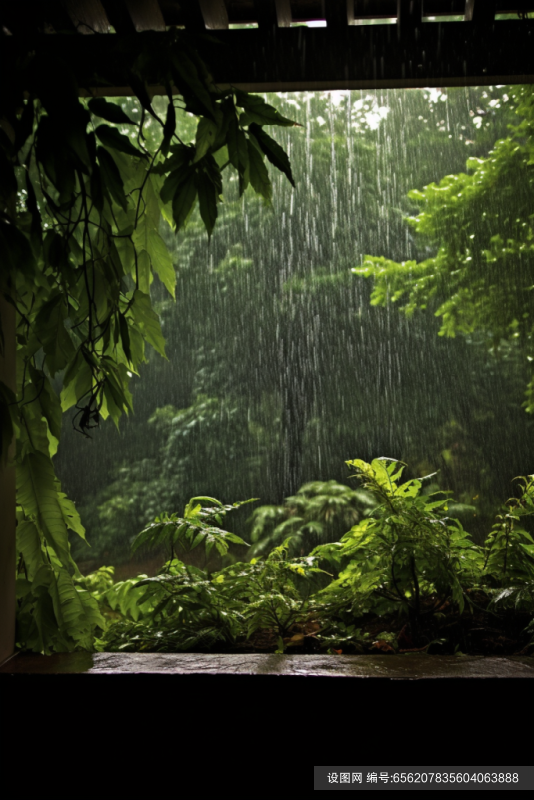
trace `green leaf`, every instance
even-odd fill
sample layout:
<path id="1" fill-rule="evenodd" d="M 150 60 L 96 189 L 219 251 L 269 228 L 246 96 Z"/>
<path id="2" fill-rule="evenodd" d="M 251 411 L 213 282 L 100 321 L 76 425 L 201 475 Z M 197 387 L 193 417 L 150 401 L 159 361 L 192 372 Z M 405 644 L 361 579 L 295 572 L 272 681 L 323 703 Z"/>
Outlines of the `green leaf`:
<path id="1" fill-rule="evenodd" d="M 165 342 L 161 330 L 159 318 L 155 311 L 153 310 L 149 296 L 139 290 L 135 290 L 133 298 L 133 302 L 131 309 L 135 322 L 139 325 L 146 341 L 158 352 L 165 357 Z"/>
<path id="2" fill-rule="evenodd" d="M 299 123 L 284 117 L 272 106 L 267 103 L 264 99 L 257 95 L 249 94 L 237 89 L 235 91 L 236 105 L 244 109 L 246 113 L 241 115 L 241 125 L 247 125 L 254 122 L 260 125 L 274 125 L 288 127 L 299 126 Z"/>
<path id="3" fill-rule="evenodd" d="M 181 182 L 173 198 L 172 204 L 173 212 L 173 217 L 177 232 L 182 227 L 188 218 L 194 206 L 197 196 L 196 176 L 194 171 L 190 171 L 189 176 L 185 181 Z"/>
<path id="4" fill-rule="evenodd" d="M 259 146 L 270 162 L 278 169 L 286 175 L 291 184 L 295 187 L 295 183 L 292 174 L 289 158 L 281 146 L 273 139 L 256 123 L 252 123 L 249 128 L 250 133 L 254 136 Z"/>
<path id="5" fill-rule="evenodd" d="M 125 194 L 123 181 L 119 170 L 111 154 L 103 146 L 97 146 L 97 156 L 104 184 L 104 188 L 111 196 L 116 203 L 126 211 L 128 202 Z"/>
<path id="6" fill-rule="evenodd" d="M 214 109 L 212 99 L 206 87 L 202 82 L 200 78 L 196 67 L 192 60 L 182 50 L 173 54 L 172 61 L 174 69 L 174 76 L 175 82 L 185 100 L 186 104 L 187 110 L 199 115 L 194 100 L 199 104 L 210 117 L 214 118 Z"/>
<path id="7" fill-rule="evenodd" d="M 33 581 L 39 567 L 46 563 L 45 556 L 42 550 L 40 534 L 34 521 L 26 519 L 18 522 L 16 530 L 16 543 L 17 551 L 21 553 L 24 559 L 24 564 L 29 581 Z"/>
<path id="8" fill-rule="evenodd" d="M 172 201 L 180 186 L 195 174 L 195 170 L 187 162 L 182 162 L 167 176 L 163 184 L 160 194 L 161 200 L 165 203 Z"/>
<path id="9" fill-rule="evenodd" d="M 28 453 L 17 465 L 17 501 L 23 508 L 27 516 L 34 518 L 48 545 L 52 547 L 57 556 L 66 568 L 72 565 L 69 549 L 68 534 L 59 500 L 54 470 L 50 458 L 40 452 Z"/>
<path id="10" fill-rule="evenodd" d="M 218 213 L 217 208 L 218 196 L 216 188 L 211 180 L 205 172 L 199 171 L 196 177 L 196 185 L 198 193 L 200 214 L 210 238 L 214 227 Z"/>
<path id="11" fill-rule="evenodd" d="M 91 113 L 96 116 L 109 122 L 116 124 L 121 124 L 136 125 L 137 123 L 129 118 L 123 110 L 118 104 L 106 101 L 104 98 L 94 98 L 89 101 L 88 106 Z"/>
<path id="12" fill-rule="evenodd" d="M 82 352 L 78 351 L 75 357 L 67 366 L 63 379 L 63 386 L 60 394 L 62 411 L 65 411 L 74 405 L 90 391 L 92 382 L 92 372 L 89 365 L 83 356 Z"/>
<path id="13" fill-rule="evenodd" d="M 258 150 L 250 140 L 247 140 L 248 148 L 250 171 L 250 182 L 255 191 L 259 194 L 270 204 L 272 197 L 272 185 L 266 168 L 262 156 Z"/>
<path id="14" fill-rule="evenodd" d="M 41 308 L 35 320 L 34 327 L 34 334 L 39 340 L 46 355 L 46 365 L 52 376 L 57 372 L 65 367 L 75 354 L 75 347 L 65 326 L 65 321 L 68 316 L 69 311 L 65 301 L 66 297 L 61 291 L 57 291 Z"/>
<path id="15" fill-rule="evenodd" d="M 151 229 L 148 235 L 148 246 L 153 269 L 156 271 L 161 281 L 165 286 L 170 295 L 175 299 L 176 274 L 171 255 L 166 244 L 156 229 Z"/>
<path id="16" fill-rule="evenodd" d="M 197 127 L 195 143 L 196 145 L 196 150 L 194 159 L 194 163 L 200 160 L 205 155 L 215 142 L 218 128 L 216 124 L 212 120 L 202 117 L 199 122 Z"/>
<path id="17" fill-rule="evenodd" d="M 159 119 L 152 106 L 150 97 L 147 90 L 146 82 L 137 74 L 133 70 L 128 70 L 128 76 L 131 88 L 138 99 L 142 107 L 154 118 L 159 121 Z"/>
<path id="18" fill-rule="evenodd" d="M 164 127 L 164 135 L 161 147 L 161 151 L 162 155 L 166 155 L 169 149 L 172 138 L 175 132 L 176 124 L 176 114 L 172 96 L 170 93 L 169 98 L 169 102 L 166 119 Z"/>
<path id="19" fill-rule="evenodd" d="M 119 327 L 122 346 L 126 357 L 130 363 L 132 361 L 132 357 L 130 345 L 130 339 L 128 323 L 126 318 L 123 314 L 119 313 L 118 315 L 119 323 Z"/>
<path id="20" fill-rule="evenodd" d="M 140 158 L 149 158 L 146 154 L 134 146 L 129 138 L 121 133 L 116 129 L 104 124 L 102 124 L 95 128 L 95 133 L 105 147 L 111 148 L 128 155 Z"/>

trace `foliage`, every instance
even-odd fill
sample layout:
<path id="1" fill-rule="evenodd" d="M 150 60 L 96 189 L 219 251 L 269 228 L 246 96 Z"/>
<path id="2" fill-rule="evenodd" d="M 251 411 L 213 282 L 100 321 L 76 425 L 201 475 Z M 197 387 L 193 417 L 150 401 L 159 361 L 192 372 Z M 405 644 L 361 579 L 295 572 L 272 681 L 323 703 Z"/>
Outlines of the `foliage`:
<path id="1" fill-rule="evenodd" d="M 287 154 L 264 130 L 264 126 L 294 126 L 292 122 L 263 100 L 236 89 L 219 90 L 187 37 L 175 30 L 153 40 L 144 38 L 119 54 L 142 111 L 138 123 L 118 105 L 102 98 L 82 99 L 70 68 L 55 57 L 31 54 L 18 63 L 4 107 L 0 137 L 0 254 L 2 261 L 0 290 L 17 311 L 18 387 L 16 402 L 3 383 L 0 391 L 2 418 L 0 448 L 4 457 L 14 429 L 17 441 L 19 644 L 43 651 L 89 647 L 100 618 L 94 598 L 75 581 L 79 574 L 69 549 L 69 530 L 83 538 L 85 533 L 74 505 L 62 493 L 51 462 L 60 440 L 62 413 L 74 408 L 73 426 L 86 437 L 110 416 L 118 427 L 120 417 L 133 409 L 129 381 L 146 359 L 147 346 L 166 358 L 160 320 L 151 300 L 151 285 L 156 275 L 171 297 L 175 294 L 175 271 L 162 235 L 163 227 L 178 233 L 188 221 L 198 200 L 200 217 L 209 237 L 213 232 L 223 194 L 223 173 L 229 166 L 238 176 L 240 196 L 250 186 L 269 204 L 273 193 L 264 156 L 294 183 Z M 163 118 L 151 101 L 146 82 L 150 80 L 165 86 L 168 100 Z M 198 119 L 193 142 L 179 136 L 188 126 L 189 114 Z"/>
<path id="2" fill-rule="evenodd" d="M 521 522 L 534 515 L 534 475 L 519 479 L 522 489 L 521 496 L 510 498 L 503 507 L 486 541 L 486 554 L 484 570 L 487 575 L 491 575 L 499 584 L 503 585 L 526 581 L 534 577 L 534 539 Z M 506 589 L 495 602 L 502 600 L 509 596 Z"/>
<path id="3" fill-rule="evenodd" d="M 417 627 L 421 613 L 437 613 L 450 600 L 463 612 L 465 587 L 474 583 L 481 570 L 482 555 L 458 521 L 446 516 L 448 502 L 441 492 L 437 495 L 423 495 L 421 491 L 425 478 L 398 483 L 405 466 L 391 459 L 375 459 L 370 465 L 358 459 L 347 463 L 354 468 L 364 487 L 376 497 L 378 504 L 368 517 L 352 528 L 338 543 L 320 546 L 313 551 L 315 555 L 340 564 L 343 558 L 349 562 L 337 579 L 325 591 L 331 601 L 349 602 L 353 612 L 364 613 L 372 609 L 377 613 L 388 613 L 397 607 L 408 616 L 413 627 Z M 434 594 L 434 601 L 430 609 L 423 611 L 422 598 Z"/>
<path id="4" fill-rule="evenodd" d="M 219 501 L 210 497 L 195 497 L 190 499 L 185 508 L 183 517 L 179 517 L 175 514 L 167 514 L 156 518 L 155 522 L 145 528 L 134 540 L 132 546 L 133 552 L 142 547 L 153 548 L 167 545 L 170 549 L 170 559 L 174 558 L 176 547 L 180 547 L 188 553 L 203 543 L 207 557 L 214 546 L 220 555 L 226 555 L 230 544 L 247 545 L 240 537 L 228 532 L 223 531 L 213 523 L 220 525 L 224 516 L 229 512 L 253 500 L 242 501 L 229 505 L 224 505 Z M 205 507 L 202 503 L 209 503 L 211 507 Z"/>
<path id="5" fill-rule="evenodd" d="M 415 210 L 404 194 L 411 188 L 464 169 L 466 153 L 484 158 L 497 138 L 507 136 L 507 122 L 514 117 L 509 87 L 467 89 L 366 92 L 292 94 L 267 97 L 285 115 L 306 123 L 306 131 L 279 130 L 279 141 L 290 154 L 294 172 L 308 177 L 295 191 L 281 172 L 275 181 L 276 215 L 267 211 L 258 195 L 239 200 L 239 178 L 229 182 L 209 246 L 198 210 L 193 212 L 184 231 L 175 239 L 162 229 L 177 275 L 177 303 L 166 297 L 159 282 L 151 287 L 166 339 L 167 362 L 150 349 L 140 379 L 132 378 L 136 414 L 125 420 L 120 437 L 114 430 L 98 433 L 83 449 L 85 471 L 79 470 L 76 436 L 65 419 L 62 446 L 55 463 L 66 491 L 76 498 L 92 549 L 74 538 L 75 555 L 87 561 L 118 564 L 128 559 L 130 539 L 161 511 L 181 509 L 189 496 L 205 493 L 224 498 L 259 496 L 262 504 L 278 506 L 308 481 L 330 478 L 345 484 L 344 461 L 357 451 L 367 461 L 384 452 L 413 465 L 412 477 L 439 469 L 437 483 L 463 503 L 475 541 L 481 544 L 512 476 L 529 471 L 534 428 L 522 409 L 526 362 L 513 342 L 495 358 L 487 353 L 492 338 L 482 332 L 453 339 L 436 335 L 440 324 L 432 315 L 417 314 L 409 320 L 393 309 L 369 306 L 370 282 L 349 273 L 357 253 L 380 253 L 396 261 L 425 258 L 431 250 L 409 231 L 404 215 Z M 247 537 L 246 516 L 241 512 L 234 523 L 236 534 Z M 121 101 L 126 113 L 133 117 L 134 101 Z"/>
<path id="6" fill-rule="evenodd" d="M 251 539 L 255 544 L 251 552 L 255 556 L 263 555 L 282 541 L 288 541 L 291 555 L 306 555 L 317 545 L 338 540 L 347 529 L 369 514 L 374 505 L 373 497 L 362 490 L 355 490 L 331 480 L 325 482 L 319 481 L 307 483 L 293 497 L 285 498 L 283 506 L 263 506 L 255 509 L 251 518 Z"/>
<path id="7" fill-rule="evenodd" d="M 239 452 L 244 459 L 251 473 L 256 474 L 255 454 L 257 439 L 250 430 L 240 423 L 235 405 L 201 394 L 190 407 L 179 409 L 169 404 L 158 409 L 148 419 L 150 442 L 141 459 L 127 458 L 114 474 L 114 478 L 91 503 L 80 507 L 80 512 L 90 534 L 91 544 L 90 558 L 102 563 L 113 559 L 117 564 L 128 555 L 131 540 L 137 534 L 139 527 L 152 521 L 161 509 L 172 509 L 181 506 L 194 491 L 205 490 L 212 484 L 225 494 L 230 493 L 232 474 L 224 482 L 212 479 L 220 465 L 233 467 L 238 464 Z M 88 556 L 84 541 L 73 545 L 75 556 L 80 559 Z M 221 436 L 221 424 L 231 441 L 229 445 Z M 209 476 L 205 467 L 210 464 Z"/>
<path id="8" fill-rule="evenodd" d="M 102 650 L 182 651 L 238 648 L 252 646 L 284 652 L 288 647 L 301 646 L 307 641 L 334 654 L 342 648 L 365 653 L 371 647 L 387 652 L 398 648 L 403 636 L 419 649 L 428 649 L 432 644 L 458 646 L 448 641 L 446 610 L 453 619 L 477 612 L 481 596 L 493 617 L 504 618 L 510 605 L 518 612 L 534 613 L 534 565 L 532 540 L 524 530 L 501 535 L 501 518 L 485 550 L 473 544 L 459 522 L 447 516 L 449 498 L 422 494 L 423 485 L 432 476 L 400 482 L 404 464 L 383 457 L 370 463 L 359 460 L 348 462 L 377 503 L 368 516 L 360 521 L 337 542 L 320 545 L 307 557 L 290 558 L 290 537 L 273 549 L 269 555 L 233 564 L 212 574 L 171 557 L 153 579 L 143 576 L 110 586 L 109 571 L 102 570 L 87 578 L 85 586 L 93 586 L 103 614 L 108 619 L 97 645 Z M 178 522 L 191 542 L 187 524 L 203 512 L 208 521 L 223 507 L 210 498 L 192 498 L 182 519 L 147 528 L 140 536 L 139 542 L 161 535 L 174 544 Z M 507 511 L 520 509 L 514 520 L 534 514 L 532 498 L 533 475 L 523 479 L 521 497 L 507 502 Z M 383 630 L 373 636 L 364 627 L 369 618 L 382 620 Z M 215 528 L 213 538 L 228 541 L 228 533 Z M 392 631 L 386 619 L 396 613 L 400 621 Z M 208 548 L 211 542 L 204 529 L 199 540 Z M 199 500 L 216 506 L 202 507 Z"/>
<path id="9" fill-rule="evenodd" d="M 238 562 L 210 576 L 206 571 L 193 566 L 187 566 L 175 558 L 170 559 L 155 577 L 130 582 L 129 590 L 125 592 L 123 583 L 100 594 L 99 600 L 115 608 L 120 607 L 124 619 L 110 627 L 99 642 L 99 648 L 108 650 L 125 649 L 160 651 L 180 651 L 194 648 L 209 649 L 217 644 L 235 645 L 239 639 L 247 639 L 262 629 L 274 630 L 280 653 L 285 649 L 284 638 L 296 622 L 305 619 L 307 612 L 307 597 L 299 591 L 298 582 L 313 580 L 314 574 L 322 572 L 312 559 L 288 559 L 287 542 L 272 551 L 265 560 L 253 559 L 247 563 Z M 231 534 L 212 527 L 212 537 L 226 542 Z M 205 535 L 202 541 L 207 550 L 211 542 Z"/>
<path id="10" fill-rule="evenodd" d="M 474 157 L 467 160 L 467 173 L 448 175 L 438 183 L 431 183 L 422 190 L 412 190 L 408 195 L 419 208 L 419 213 L 409 221 L 424 241 L 437 249 L 437 253 L 421 261 L 411 260 L 398 262 L 385 257 L 365 257 L 363 266 L 353 269 L 354 274 L 374 278 L 372 304 L 379 305 L 400 301 L 409 316 L 417 309 L 432 307 L 441 319 L 440 335 L 449 337 L 481 330 L 491 333 L 494 349 L 511 344 L 518 346 L 530 365 L 534 359 L 534 317 L 532 311 L 534 232 L 531 213 L 534 196 L 534 93 L 531 86 L 517 88 L 514 99 L 520 123 L 510 126 L 510 135 L 497 141 L 487 157 Z M 525 406 L 529 413 L 534 413 L 534 378 L 530 369 Z"/>

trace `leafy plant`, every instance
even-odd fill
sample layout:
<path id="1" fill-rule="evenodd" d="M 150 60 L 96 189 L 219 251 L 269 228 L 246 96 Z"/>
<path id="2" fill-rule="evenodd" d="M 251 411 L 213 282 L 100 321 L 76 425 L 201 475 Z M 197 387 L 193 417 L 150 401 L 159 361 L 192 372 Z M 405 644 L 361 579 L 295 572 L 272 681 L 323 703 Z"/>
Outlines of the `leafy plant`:
<path id="1" fill-rule="evenodd" d="M 533 226 L 531 213 L 534 190 L 533 158 L 534 154 L 534 94 L 530 85 L 512 90 L 519 122 L 510 126 L 512 135 L 498 140 L 486 158 L 473 157 L 467 160 L 467 172 L 445 176 L 439 183 L 432 182 L 422 190 L 412 190 L 408 196 L 419 207 L 419 213 L 408 220 L 425 243 L 438 250 L 436 254 L 419 261 L 411 259 L 400 262 L 384 257 L 366 256 L 361 266 L 352 270 L 357 275 L 374 278 L 372 304 L 385 305 L 390 301 L 403 303 L 403 310 L 410 316 L 417 309 L 432 308 L 441 321 L 440 335 L 450 337 L 484 330 L 491 334 L 493 351 L 498 352 L 511 344 L 518 347 L 530 373 L 524 405 L 528 413 L 534 413 L 534 379 L 531 368 L 534 352 L 534 317 L 532 311 Z M 491 201 L 495 196 L 499 198 L 498 206 Z"/>
<path id="2" fill-rule="evenodd" d="M 404 467 L 394 459 L 374 459 L 371 464 L 358 460 L 347 462 L 356 472 L 364 487 L 374 495 L 379 504 L 368 517 L 357 524 L 337 543 L 317 547 L 312 554 L 338 564 L 345 560 L 349 562 L 337 579 L 324 590 L 325 599 L 334 604 L 340 603 L 357 615 L 370 611 L 381 614 L 397 609 L 408 616 L 415 637 L 423 614 L 437 614 L 449 600 L 463 610 L 465 602 L 464 587 L 473 584 L 480 573 L 482 555 L 457 520 L 447 517 L 447 499 L 421 493 L 423 482 L 434 476 L 399 483 Z"/>
<path id="3" fill-rule="evenodd" d="M 77 510 L 61 491 L 51 461 L 59 445 L 62 413 L 74 408 L 73 426 L 85 436 L 110 416 L 118 427 L 121 416 L 133 410 L 129 382 L 146 358 L 146 345 L 165 357 L 165 343 L 150 293 L 155 275 L 174 298 L 176 274 L 161 232 L 164 225 L 176 232 L 184 227 L 197 202 L 204 227 L 211 237 L 223 191 L 223 170 L 233 168 L 239 179 L 240 195 L 250 186 L 269 204 L 273 192 L 264 156 L 294 183 L 288 157 L 262 127 L 296 125 L 264 101 L 237 89 L 221 90 L 214 84 L 206 66 L 181 32 L 171 31 L 159 38 L 157 47 L 148 38 L 119 53 L 125 85 L 131 85 L 139 101 L 140 121 L 135 121 L 117 104 L 101 98 L 82 99 L 70 67 L 51 56 L 31 53 L 17 63 L 4 107 L 0 141 L 0 291 L 17 310 L 18 397 L 0 383 L 1 436 L 0 449 L 4 460 L 14 431 L 17 441 L 19 645 L 46 651 L 89 647 L 100 616 L 94 600 L 75 578 L 80 576 L 70 551 L 69 530 L 84 538 L 84 532 Z M 148 79 L 165 85 L 168 101 L 164 120 L 157 112 L 147 90 Z M 182 140 L 179 120 L 190 114 L 198 119 L 194 141 Z"/>
<path id="4" fill-rule="evenodd" d="M 486 554 L 484 568 L 486 575 L 492 578 L 501 585 L 513 584 L 517 580 L 521 581 L 534 579 L 534 539 L 521 523 L 528 517 L 534 516 L 534 475 L 519 479 L 522 490 L 521 496 L 510 498 L 502 508 L 503 513 L 499 514 L 486 541 Z"/>
<path id="5" fill-rule="evenodd" d="M 448 498 L 423 494 L 423 484 L 434 476 L 400 482 L 404 465 L 386 457 L 369 463 L 359 460 L 347 462 L 375 501 L 371 512 L 337 542 L 320 545 L 307 557 L 290 558 L 290 537 L 265 556 L 233 564 L 213 573 L 185 564 L 173 556 L 173 548 L 181 535 L 189 546 L 228 547 L 229 534 L 212 524 L 241 504 L 224 506 L 212 498 L 191 498 L 182 517 L 157 521 L 138 536 L 139 546 L 167 542 L 171 557 L 154 578 L 144 576 L 111 585 L 109 567 L 85 579 L 87 587 L 92 587 L 106 621 L 97 645 L 101 649 L 155 650 L 164 652 L 252 647 L 280 652 L 307 642 L 330 653 L 428 651 L 429 647 L 470 649 L 464 626 L 480 630 L 478 619 L 489 618 L 504 625 L 511 606 L 520 620 L 534 611 L 533 583 L 528 559 L 522 575 L 515 575 L 513 586 L 508 571 L 502 573 L 503 547 L 508 565 L 520 562 L 521 553 L 531 554 L 522 537 L 509 537 L 503 544 L 499 528 L 486 553 L 472 542 L 458 521 L 447 516 Z M 506 504 L 532 514 L 532 476 L 522 479 L 523 496 Z M 514 634 L 524 641 L 528 630 Z M 324 570 L 326 561 L 333 565 L 332 572 Z M 497 566 L 489 568 L 490 553 Z"/>
<path id="6" fill-rule="evenodd" d="M 338 540 L 347 529 L 368 515 L 376 504 L 372 495 L 364 490 L 351 488 L 332 480 L 311 482 L 301 487 L 293 497 L 286 498 L 282 506 L 263 506 L 256 509 L 251 518 L 251 539 L 254 544 L 250 554 L 257 556 L 263 555 L 282 541 L 288 541 L 291 555 L 307 555 L 316 545 Z"/>
<path id="7" fill-rule="evenodd" d="M 183 517 L 179 517 L 175 514 L 161 516 L 143 530 L 134 540 L 132 546 L 133 553 L 142 547 L 151 548 L 166 546 L 170 547 L 170 556 L 173 560 L 176 546 L 181 546 L 187 553 L 203 543 L 207 557 L 214 546 L 221 556 L 227 555 L 229 544 L 236 544 L 247 546 L 246 542 L 235 534 L 223 530 L 213 524 L 216 522 L 220 525 L 224 516 L 230 511 L 234 510 L 247 503 L 256 501 L 254 499 L 238 502 L 231 505 L 224 505 L 219 501 L 210 497 L 195 497 L 190 499 L 185 508 Z M 202 503 L 210 503 L 209 507 L 203 506 Z"/>

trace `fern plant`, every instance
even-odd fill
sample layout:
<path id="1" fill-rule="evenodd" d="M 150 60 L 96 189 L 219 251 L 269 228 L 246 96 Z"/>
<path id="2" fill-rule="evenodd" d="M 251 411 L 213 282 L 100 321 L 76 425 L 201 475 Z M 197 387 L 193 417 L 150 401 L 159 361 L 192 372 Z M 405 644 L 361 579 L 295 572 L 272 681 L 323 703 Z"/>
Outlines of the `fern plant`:
<path id="1" fill-rule="evenodd" d="M 413 632 L 416 636 L 421 615 L 439 612 L 448 600 L 464 611 L 464 587 L 475 582 L 481 570 L 482 555 L 458 521 L 447 517 L 447 499 L 421 493 L 425 478 L 399 483 L 405 465 L 392 459 L 380 458 L 369 464 L 360 460 L 348 461 L 348 465 L 354 468 L 364 488 L 372 493 L 378 503 L 370 515 L 355 526 L 337 543 L 317 547 L 312 554 L 339 565 L 348 562 L 339 575 L 322 593 L 331 614 L 338 607 L 350 608 L 353 613 L 360 615 L 368 611 L 383 615 L 397 609 L 408 616 Z M 430 604 L 422 602 L 431 597 Z"/>
<path id="2" fill-rule="evenodd" d="M 502 586 L 512 584 L 517 581 L 534 580 L 534 540 L 529 532 L 525 529 L 524 522 L 526 518 L 534 516 L 534 475 L 518 478 L 523 491 L 519 498 L 512 497 L 502 506 L 502 513 L 498 515 L 486 542 L 486 554 L 484 567 L 485 575 L 491 580 Z"/>
<path id="3" fill-rule="evenodd" d="M 170 561 L 174 558 L 177 545 L 189 553 L 203 543 L 207 557 L 214 547 L 221 556 L 226 555 L 230 544 L 248 545 L 242 538 L 215 525 L 215 521 L 220 527 L 223 518 L 228 512 L 236 509 L 247 503 L 255 502 L 256 498 L 238 502 L 231 505 L 225 505 L 212 497 L 198 496 L 190 499 L 185 507 L 183 516 L 164 514 L 156 518 L 154 522 L 145 527 L 135 538 L 132 544 L 132 553 L 142 548 L 153 549 L 159 547 L 167 547 L 170 552 Z"/>
<path id="4" fill-rule="evenodd" d="M 307 554 L 317 545 L 337 540 L 351 527 L 369 514 L 376 503 L 372 495 L 362 489 L 352 489 L 333 480 L 311 482 L 302 486 L 294 496 L 286 498 L 282 506 L 263 506 L 256 509 L 249 521 L 252 525 L 251 538 L 253 545 L 250 555 L 257 556 L 264 555 L 285 540 L 289 540 L 289 553 L 294 556 Z"/>

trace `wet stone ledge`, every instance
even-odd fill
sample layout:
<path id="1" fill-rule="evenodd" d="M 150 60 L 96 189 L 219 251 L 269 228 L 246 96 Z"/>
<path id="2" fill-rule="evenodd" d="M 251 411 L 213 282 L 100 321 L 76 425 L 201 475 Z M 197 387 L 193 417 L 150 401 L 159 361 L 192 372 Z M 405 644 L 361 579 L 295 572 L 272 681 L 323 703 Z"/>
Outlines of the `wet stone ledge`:
<path id="1" fill-rule="evenodd" d="M 411 680 L 445 678 L 534 678 L 534 657 L 520 656 L 501 657 L 396 655 L 356 656 L 251 654 L 247 655 L 131 653 L 91 653 L 80 652 L 48 656 L 20 653 L 0 666 L 0 674 L 161 674 L 192 675 L 259 675 L 399 679 Z"/>

